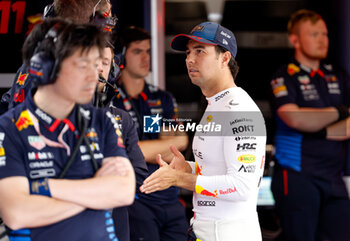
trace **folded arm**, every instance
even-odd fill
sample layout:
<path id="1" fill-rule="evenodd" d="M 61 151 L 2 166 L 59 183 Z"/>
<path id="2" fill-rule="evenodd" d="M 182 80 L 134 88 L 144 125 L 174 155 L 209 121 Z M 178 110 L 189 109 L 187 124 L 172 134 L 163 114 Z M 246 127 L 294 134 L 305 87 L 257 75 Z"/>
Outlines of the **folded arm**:
<path id="1" fill-rule="evenodd" d="M 296 129 L 300 131 L 309 132 L 314 132 L 318 131 L 335 122 L 338 120 L 339 116 L 337 109 L 333 107 L 322 108 L 318 108 L 300 107 L 295 104 L 284 104 L 277 109 L 277 113 L 280 118 L 290 127 Z"/>
<path id="2" fill-rule="evenodd" d="M 135 174 L 129 160 L 123 157 L 111 157 L 104 159 L 102 167 L 97 172 L 93 178 L 77 180 L 59 179 L 49 179 L 49 184 L 52 196 L 52 197 L 77 204 L 92 209 L 104 209 L 130 205 L 133 202 L 135 193 Z"/>
<path id="3" fill-rule="evenodd" d="M 49 225 L 66 219 L 75 215 L 85 210 L 85 207 L 77 204 L 40 195 L 30 195 L 29 190 L 29 183 L 26 177 L 15 176 L 6 178 L 0 180 L 0 197 L 1 195 L 0 210 L 1 216 L 7 226 L 14 230 L 24 228 L 32 228 Z"/>

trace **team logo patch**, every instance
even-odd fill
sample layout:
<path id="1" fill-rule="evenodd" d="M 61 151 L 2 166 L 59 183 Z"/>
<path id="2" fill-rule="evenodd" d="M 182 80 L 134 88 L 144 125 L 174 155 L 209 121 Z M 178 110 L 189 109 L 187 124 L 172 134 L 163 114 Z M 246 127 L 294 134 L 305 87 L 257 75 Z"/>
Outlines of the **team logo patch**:
<path id="1" fill-rule="evenodd" d="M 204 26 L 200 25 L 195 26 L 192 30 L 191 33 L 191 34 L 195 31 L 202 31 L 204 28 Z"/>
<path id="2" fill-rule="evenodd" d="M 42 138 L 39 136 L 28 136 L 28 141 L 30 145 L 38 150 L 42 150 L 46 145 Z"/>
<path id="3" fill-rule="evenodd" d="M 33 125 L 33 123 L 31 119 L 27 110 L 23 111 L 22 111 L 18 119 L 15 124 L 18 130 L 21 131 L 24 129 L 28 128 L 28 126 Z"/>
<path id="4" fill-rule="evenodd" d="M 97 137 L 97 133 L 93 131 L 91 131 L 87 133 L 86 136 L 86 137 L 90 138 L 94 138 Z"/>
<path id="5" fill-rule="evenodd" d="M 302 76 L 300 76 L 299 75 L 298 80 L 300 83 L 305 85 L 310 83 L 310 80 L 308 76 L 306 75 Z"/>
<path id="6" fill-rule="evenodd" d="M 252 163 L 256 161 L 256 156 L 249 154 L 245 154 L 247 155 L 242 155 L 238 157 L 238 161 L 240 162 L 247 163 Z"/>
<path id="7" fill-rule="evenodd" d="M 162 100 L 148 100 L 147 102 L 150 107 L 160 106 L 162 104 L 161 101 Z"/>
<path id="8" fill-rule="evenodd" d="M 0 156 L 5 156 L 5 150 L 2 146 L 0 149 Z"/>
<path id="9" fill-rule="evenodd" d="M 157 115 L 145 116 L 144 117 L 144 124 L 143 129 L 144 133 L 160 133 L 161 121 L 162 118 L 161 118 L 158 113 Z"/>
<path id="10" fill-rule="evenodd" d="M 270 83 L 273 90 L 274 95 L 278 98 L 278 97 L 287 96 L 288 94 L 287 88 L 285 84 L 284 83 L 284 78 L 280 77 L 281 78 L 277 78 L 271 81 Z"/>
<path id="11" fill-rule="evenodd" d="M 26 80 L 28 76 L 28 74 L 22 74 L 22 73 L 21 71 L 20 75 L 19 75 L 17 80 L 16 83 L 17 84 L 21 86 L 24 85 Z"/>
<path id="12" fill-rule="evenodd" d="M 225 190 L 219 190 L 219 192 L 221 195 L 225 195 L 233 193 L 237 191 L 236 187 L 235 186 L 232 190 L 232 188 L 228 188 Z"/>
<path id="13" fill-rule="evenodd" d="M 218 193 L 217 194 L 217 190 L 214 190 L 214 193 L 209 191 L 198 185 L 196 185 L 195 188 L 196 193 L 206 196 L 213 197 L 217 197 Z"/>
<path id="14" fill-rule="evenodd" d="M 15 93 L 13 98 L 14 102 L 18 103 L 22 103 L 23 102 L 25 98 L 25 94 L 24 89 L 22 89 L 17 93 Z"/>
<path id="15" fill-rule="evenodd" d="M 337 81 L 337 77 L 333 75 L 327 75 L 323 78 L 325 78 L 327 82 L 336 82 Z"/>
<path id="16" fill-rule="evenodd" d="M 123 102 L 124 106 L 126 110 L 130 110 L 132 107 L 130 102 L 128 101 L 130 100 L 125 99 Z"/>
<path id="17" fill-rule="evenodd" d="M 292 76 L 293 75 L 299 72 L 300 72 L 300 68 L 294 64 L 292 63 L 288 65 L 287 70 L 288 74 Z"/>

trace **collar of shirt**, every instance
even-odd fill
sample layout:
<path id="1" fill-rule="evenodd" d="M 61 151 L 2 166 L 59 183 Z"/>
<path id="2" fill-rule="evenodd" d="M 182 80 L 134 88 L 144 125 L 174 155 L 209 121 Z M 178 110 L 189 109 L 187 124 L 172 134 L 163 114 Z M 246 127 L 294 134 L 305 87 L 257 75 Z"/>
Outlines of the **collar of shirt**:
<path id="1" fill-rule="evenodd" d="M 28 105 L 27 105 L 29 109 L 38 120 L 38 121 L 46 127 L 50 132 L 54 132 L 60 125 L 62 123 L 64 124 L 59 128 L 62 129 L 65 123 L 68 126 L 70 130 L 74 132 L 76 129 L 76 116 L 77 106 L 74 107 L 72 111 L 67 118 L 63 119 L 64 120 L 57 119 L 48 114 L 38 107 L 36 105 L 33 100 L 32 95 L 28 95 L 27 100 Z"/>

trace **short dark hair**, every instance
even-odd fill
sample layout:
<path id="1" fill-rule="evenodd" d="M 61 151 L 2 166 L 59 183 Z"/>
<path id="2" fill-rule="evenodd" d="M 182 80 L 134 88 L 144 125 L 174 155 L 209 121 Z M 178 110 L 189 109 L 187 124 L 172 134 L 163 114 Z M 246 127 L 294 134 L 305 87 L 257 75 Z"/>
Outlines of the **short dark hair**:
<path id="1" fill-rule="evenodd" d="M 102 0 L 54 0 L 54 10 L 55 16 L 60 17 L 65 19 L 69 19 L 77 23 L 87 23 L 90 21 L 90 17 L 93 15 L 94 7 L 98 4 L 96 10 L 100 10 L 106 7 L 106 6 L 109 2 L 110 1 Z"/>
<path id="2" fill-rule="evenodd" d="M 117 52 L 122 52 L 122 51 L 125 46 L 126 50 L 130 45 L 132 42 L 146 40 L 151 39 L 151 35 L 144 29 L 139 27 L 133 26 L 129 26 L 119 31 L 117 36 L 116 39 L 116 44 L 115 44 Z"/>
<path id="3" fill-rule="evenodd" d="M 232 75 L 234 79 L 235 79 L 238 73 L 239 69 L 238 63 L 237 62 L 231 54 L 231 58 L 228 64 L 229 67 Z M 221 46 L 216 45 L 215 48 L 217 54 L 228 52 L 229 51 Z"/>
<path id="4" fill-rule="evenodd" d="M 318 21 L 324 19 L 319 14 L 314 11 L 305 9 L 301 9 L 292 14 L 287 26 L 288 34 L 297 34 L 298 30 L 298 27 L 301 22 L 309 21 L 313 24 L 314 24 Z"/>
<path id="5" fill-rule="evenodd" d="M 46 52 L 51 58 L 57 61 L 56 71 L 59 72 L 62 61 L 68 57 L 74 54 L 75 51 L 80 48 L 82 52 L 87 51 L 94 47 L 98 47 L 100 54 L 105 46 L 105 40 L 106 36 L 102 29 L 95 25 L 91 24 L 77 24 L 58 18 L 53 18 L 45 21 L 35 27 L 24 43 L 22 50 L 23 54 L 23 60 L 27 67 L 29 66 L 31 57 L 36 53 L 40 51 Z M 59 28 L 57 31 L 57 39 L 55 43 L 49 38 L 45 38 L 46 35 L 55 24 L 59 23 Z"/>

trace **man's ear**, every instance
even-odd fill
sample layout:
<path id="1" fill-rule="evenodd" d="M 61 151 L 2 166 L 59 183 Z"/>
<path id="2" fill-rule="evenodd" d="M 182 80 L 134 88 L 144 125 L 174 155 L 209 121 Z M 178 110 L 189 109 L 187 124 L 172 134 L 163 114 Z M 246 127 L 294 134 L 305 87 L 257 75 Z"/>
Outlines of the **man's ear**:
<path id="1" fill-rule="evenodd" d="M 228 66 L 229 64 L 229 62 L 231 58 L 231 53 L 229 51 L 225 51 L 227 52 L 222 53 L 222 65 L 224 66 Z"/>
<path id="2" fill-rule="evenodd" d="M 298 35 L 294 34 L 290 34 L 289 36 L 289 40 L 292 45 L 294 48 L 294 49 L 299 48 L 300 44 L 299 43 L 299 39 Z"/>

